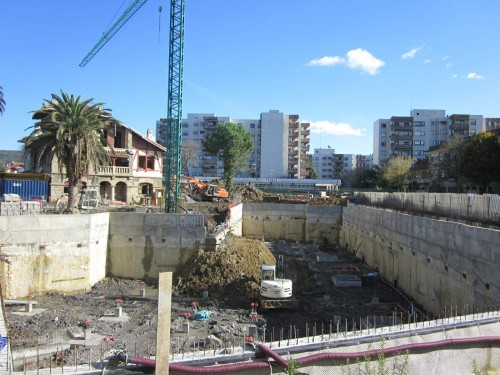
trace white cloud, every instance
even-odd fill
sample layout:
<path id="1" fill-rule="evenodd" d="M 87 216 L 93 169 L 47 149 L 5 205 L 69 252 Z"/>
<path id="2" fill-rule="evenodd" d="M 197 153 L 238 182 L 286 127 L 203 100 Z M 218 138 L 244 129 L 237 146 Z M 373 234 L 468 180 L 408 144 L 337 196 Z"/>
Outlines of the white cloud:
<path id="1" fill-rule="evenodd" d="M 453 67 L 454 64 L 451 62 L 450 62 L 446 64 L 446 68 L 450 68 Z"/>
<path id="2" fill-rule="evenodd" d="M 383 61 L 378 59 L 364 49 L 358 47 L 358 49 L 347 51 L 347 59 L 339 56 L 327 56 L 309 61 L 307 65 L 326 66 L 330 66 L 338 64 L 344 64 L 352 69 L 358 69 L 369 74 L 374 75 L 379 73 L 379 69 L 385 65 Z"/>
<path id="3" fill-rule="evenodd" d="M 459 75 L 458 74 L 454 74 L 450 77 L 454 79 L 459 77 Z"/>
<path id="4" fill-rule="evenodd" d="M 313 134 L 324 134 L 342 136 L 366 136 L 366 129 L 357 129 L 353 128 L 350 124 L 344 123 L 336 123 L 325 120 L 314 122 L 310 121 L 311 126 L 310 129 Z"/>
<path id="5" fill-rule="evenodd" d="M 424 47 L 422 46 L 420 47 L 416 47 L 404 53 L 401 57 L 404 59 L 410 59 L 414 58 L 417 53 L 418 52 Z"/>
<path id="6" fill-rule="evenodd" d="M 307 64 L 309 65 L 326 66 L 330 66 L 338 64 L 342 64 L 345 63 L 345 59 L 341 57 L 337 56 L 326 56 L 321 58 L 312 60 Z"/>
<path id="7" fill-rule="evenodd" d="M 431 62 L 431 60 L 429 59 L 425 59 L 423 63 L 426 64 L 432 63 Z"/>
<path id="8" fill-rule="evenodd" d="M 376 58 L 367 51 L 363 49 L 359 48 L 358 49 L 352 50 L 347 53 L 347 64 L 350 68 L 355 69 L 360 69 L 365 72 L 372 75 L 379 73 L 379 69 L 385 65 L 384 62 Z"/>
<path id="9" fill-rule="evenodd" d="M 484 80 L 485 78 L 485 77 L 474 72 L 470 72 L 472 73 L 468 73 L 466 77 L 469 79 L 471 79 Z"/>

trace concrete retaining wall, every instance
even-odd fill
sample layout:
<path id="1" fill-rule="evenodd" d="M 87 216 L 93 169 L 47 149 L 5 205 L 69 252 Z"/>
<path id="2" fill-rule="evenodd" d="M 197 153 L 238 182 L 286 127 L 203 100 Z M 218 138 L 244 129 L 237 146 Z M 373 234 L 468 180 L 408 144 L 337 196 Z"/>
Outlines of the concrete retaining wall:
<path id="1" fill-rule="evenodd" d="M 107 276 L 141 279 L 146 278 L 158 278 L 159 272 L 174 272 L 180 264 L 185 263 L 196 251 L 204 246 L 205 238 L 205 231 L 203 215 L 189 214 L 154 214 L 132 213 L 113 213 L 110 218 L 108 250 L 109 248 Z"/>
<path id="2" fill-rule="evenodd" d="M 337 243 L 339 239 L 342 209 L 340 206 L 314 206 L 303 204 L 284 204 L 262 203 L 245 203 L 243 210 L 243 236 L 255 239 L 263 239 L 267 241 L 280 240 L 292 240 L 301 242 L 324 243 Z"/>
<path id="3" fill-rule="evenodd" d="M 340 237 L 340 244 L 349 248 L 370 265 L 377 268 L 384 277 L 394 283 L 426 308 L 437 314 L 445 307 L 484 306 L 488 304 L 496 306 L 500 303 L 500 231 L 475 227 L 457 223 L 404 214 L 365 206 L 350 205 L 343 210 L 343 225 Z"/>
<path id="4" fill-rule="evenodd" d="M 89 215 L 72 215 L 70 221 L 66 215 L 8 216 L 0 216 L 0 278 L 5 298 L 17 298 L 32 294 L 50 291 L 71 292 L 82 290 L 87 290 L 96 282 L 104 278 L 108 235 L 109 214 L 104 213 Z"/>

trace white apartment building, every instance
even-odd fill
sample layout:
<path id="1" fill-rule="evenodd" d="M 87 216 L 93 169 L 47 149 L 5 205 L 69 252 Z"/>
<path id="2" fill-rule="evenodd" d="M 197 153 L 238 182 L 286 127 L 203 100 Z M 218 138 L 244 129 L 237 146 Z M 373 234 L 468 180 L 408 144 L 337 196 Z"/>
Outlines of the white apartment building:
<path id="1" fill-rule="evenodd" d="M 393 116 L 388 119 L 379 119 L 374 122 L 373 155 L 373 165 L 380 165 L 392 155 L 405 155 L 417 158 L 425 158 L 426 154 L 430 147 L 438 145 L 447 140 L 452 135 L 474 135 L 483 131 L 486 129 L 482 115 L 455 114 L 447 116 L 445 110 L 423 109 L 415 109 L 410 112 L 410 116 Z"/>
<path id="2" fill-rule="evenodd" d="M 315 150 L 312 156 L 312 162 L 314 166 L 318 179 L 341 179 L 355 167 L 356 158 L 351 154 L 336 154 L 334 149 L 326 148 L 313 149 Z"/>
<path id="3" fill-rule="evenodd" d="M 182 119 L 182 143 L 194 143 L 199 145 L 198 162 L 190 167 L 189 175 L 208 177 L 221 177 L 223 173 L 223 164 L 214 156 L 203 154 L 202 139 L 215 131 L 218 125 L 229 122 L 233 122 L 245 128 L 250 134 L 254 142 L 254 147 L 251 153 L 247 170 L 239 172 L 236 177 L 296 178 L 305 178 L 307 173 L 304 161 L 309 151 L 309 123 L 298 123 L 299 115 L 286 115 L 276 110 L 261 114 L 260 119 L 234 119 L 214 114 L 201 113 L 197 114 L 189 113 L 186 119 Z M 156 124 L 156 132 L 159 143 L 166 144 L 166 140 L 160 135 L 164 134 L 165 120 L 161 118 Z"/>

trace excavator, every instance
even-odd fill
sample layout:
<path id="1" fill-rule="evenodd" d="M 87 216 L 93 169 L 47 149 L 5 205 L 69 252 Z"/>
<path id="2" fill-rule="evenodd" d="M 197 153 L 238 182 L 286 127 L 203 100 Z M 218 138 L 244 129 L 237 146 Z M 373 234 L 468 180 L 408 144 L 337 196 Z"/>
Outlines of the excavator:
<path id="1" fill-rule="evenodd" d="M 185 184 L 189 186 L 189 189 L 193 198 L 198 199 L 202 201 L 218 201 L 221 199 L 225 199 L 229 198 L 229 194 L 227 190 L 223 188 L 213 184 L 208 184 L 196 178 L 186 176 L 181 179 L 181 183 L 185 181 Z"/>
<path id="2" fill-rule="evenodd" d="M 263 264 L 261 268 L 260 301 L 260 310 L 279 309 L 287 309 L 296 310 L 299 306 L 299 301 L 292 296 L 292 280 L 284 278 L 284 260 L 283 255 L 279 255 L 277 265 Z"/>

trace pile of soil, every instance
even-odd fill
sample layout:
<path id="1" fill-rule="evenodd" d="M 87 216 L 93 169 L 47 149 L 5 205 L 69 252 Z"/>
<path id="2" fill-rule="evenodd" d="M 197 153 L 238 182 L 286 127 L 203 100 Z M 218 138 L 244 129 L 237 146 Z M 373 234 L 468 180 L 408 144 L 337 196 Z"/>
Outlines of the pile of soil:
<path id="1" fill-rule="evenodd" d="M 262 264 L 276 264 L 276 260 L 272 253 L 262 242 L 241 237 L 229 236 L 222 251 L 213 252 L 199 252 L 177 273 L 174 287 L 179 293 L 197 296 L 201 296 L 204 291 L 208 291 L 209 295 L 215 298 L 224 299 L 257 298 L 259 293 L 260 268 Z"/>

